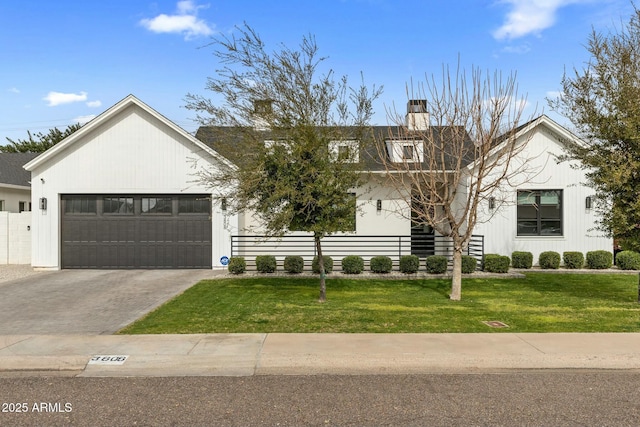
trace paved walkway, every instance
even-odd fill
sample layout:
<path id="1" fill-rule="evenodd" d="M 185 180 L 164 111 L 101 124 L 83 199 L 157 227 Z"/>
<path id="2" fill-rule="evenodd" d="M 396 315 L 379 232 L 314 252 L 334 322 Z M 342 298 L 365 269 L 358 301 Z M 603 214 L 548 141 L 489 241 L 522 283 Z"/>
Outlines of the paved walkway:
<path id="1" fill-rule="evenodd" d="M 408 374 L 450 372 L 498 372 L 506 370 L 547 369 L 611 369 L 640 370 L 640 333 L 544 333 L 424 334 L 273 334 L 129 335 L 91 335 L 25 335 L 0 336 L 0 375 L 18 371 L 65 371 L 71 376 L 191 376 L 311 375 L 324 374 Z"/>

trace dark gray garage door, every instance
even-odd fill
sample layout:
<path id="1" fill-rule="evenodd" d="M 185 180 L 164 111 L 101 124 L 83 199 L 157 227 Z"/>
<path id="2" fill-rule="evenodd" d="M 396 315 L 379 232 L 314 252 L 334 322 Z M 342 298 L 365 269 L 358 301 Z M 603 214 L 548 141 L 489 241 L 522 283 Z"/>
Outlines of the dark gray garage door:
<path id="1" fill-rule="evenodd" d="M 206 195 L 120 195 L 62 195 L 61 203 L 62 268 L 102 268 L 106 269 L 135 268 L 212 268 L 212 245 L 211 204 Z"/>

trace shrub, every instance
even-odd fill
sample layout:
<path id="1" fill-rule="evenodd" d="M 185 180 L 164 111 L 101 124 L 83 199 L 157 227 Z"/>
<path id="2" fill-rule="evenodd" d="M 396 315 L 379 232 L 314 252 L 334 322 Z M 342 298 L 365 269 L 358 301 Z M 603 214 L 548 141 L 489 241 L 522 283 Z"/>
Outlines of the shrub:
<path id="1" fill-rule="evenodd" d="M 399 270 L 403 273 L 407 274 L 411 274 L 416 273 L 419 269 L 419 260 L 418 256 L 414 255 L 405 255 L 400 257 L 399 266 Z"/>
<path id="2" fill-rule="evenodd" d="M 586 257 L 586 261 L 588 268 L 593 269 L 606 269 L 611 267 L 613 260 L 613 256 L 611 252 L 603 250 L 599 250 L 595 251 L 587 252 Z"/>
<path id="3" fill-rule="evenodd" d="M 533 264 L 533 254 L 530 252 L 514 251 L 511 258 L 512 260 L 512 267 L 519 269 L 530 269 Z"/>
<path id="4" fill-rule="evenodd" d="M 275 256 L 267 255 L 260 255 L 256 257 L 256 268 L 258 272 L 263 273 L 273 273 L 276 269 L 277 263 L 276 265 L 276 260 Z"/>
<path id="5" fill-rule="evenodd" d="M 561 259 L 560 254 L 554 251 L 546 251 L 539 254 L 539 264 L 540 268 L 545 269 L 558 269 L 560 264 Z"/>
<path id="6" fill-rule="evenodd" d="M 375 273 L 388 273 L 392 270 L 393 264 L 391 258 L 387 256 L 376 256 L 371 258 L 370 263 L 370 270 Z"/>
<path id="7" fill-rule="evenodd" d="M 462 255 L 462 273 L 465 274 L 469 274 L 474 273 L 477 267 L 477 259 L 474 257 L 467 255 Z"/>
<path id="8" fill-rule="evenodd" d="M 284 260 L 284 270 L 288 273 L 298 274 L 303 272 L 304 266 L 304 259 L 300 256 L 287 256 Z"/>
<path id="9" fill-rule="evenodd" d="M 364 269 L 364 261 L 362 257 L 354 255 L 350 255 L 343 258 L 341 263 L 342 267 L 342 271 L 347 274 L 360 274 Z"/>
<path id="10" fill-rule="evenodd" d="M 584 265 L 584 256 L 582 252 L 567 251 L 563 253 L 563 259 L 564 267 L 568 269 L 581 269 Z"/>
<path id="11" fill-rule="evenodd" d="M 497 273 L 507 273 L 509 269 L 510 261 L 510 257 L 496 254 L 486 254 L 484 257 L 484 270 L 488 272 Z"/>
<path id="12" fill-rule="evenodd" d="M 242 257 L 232 257 L 229 261 L 228 267 L 228 271 L 233 274 L 241 274 L 245 272 L 246 270 L 246 262 L 244 258 Z"/>
<path id="13" fill-rule="evenodd" d="M 617 254 L 616 259 L 616 263 L 619 268 L 623 270 L 640 270 L 640 253 L 635 252 L 631 251 L 622 251 Z"/>
<path id="14" fill-rule="evenodd" d="M 325 273 L 331 273 L 333 270 L 333 260 L 330 256 L 324 255 L 323 257 L 323 261 Z M 320 274 L 319 262 L 318 256 L 315 256 L 312 262 L 312 269 L 313 273 L 318 274 Z"/>
<path id="15" fill-rule="evenodd" d="M 433 255 L 426 258 L 426 269 L 428 273 L 433 274 L 444 274 L 447 270 L 448 262 L 447 257 L 439 255 Z"/>

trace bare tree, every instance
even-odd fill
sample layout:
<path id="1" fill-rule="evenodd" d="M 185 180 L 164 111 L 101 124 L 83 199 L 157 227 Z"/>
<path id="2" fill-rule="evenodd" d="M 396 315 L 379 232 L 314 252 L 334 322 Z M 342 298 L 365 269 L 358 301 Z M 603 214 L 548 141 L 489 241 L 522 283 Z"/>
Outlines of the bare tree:
<path id="1" fill-rule="evenodd" d="M 394 110 L 388 112 L 393 125 L 384 144 L 378 144 L 380 157 L 384 163 L 387 181 L 401 194 L 410 209 L 411 219 L 415 222 L 431 226 L 440 235 L 450 238 L 453 252 L 453 272 L 450 299 L 461 300 L 462 257 L 477 223 L 488 218 L 479 219 L 479 207 L 491 198 L 496 207 L 506 202 L 504 189 L 515 176 L 529 173 L 526 162 L 518 159 L 527 142 L 517 143 L 515 138 L 525 103 L 518 95 L 515 75 L 511 74 L 503 81 L 501 74 L 486 76 L 478 69 L 473 69 L 469 77 L 459 66 L 453 75 L 447 67 L 443 67 L 443 75 L 440 81 L 433 76 L 417 87 L 409 86 L 407 91 L 411 100 L 406 120 L 402 120 Z"/>

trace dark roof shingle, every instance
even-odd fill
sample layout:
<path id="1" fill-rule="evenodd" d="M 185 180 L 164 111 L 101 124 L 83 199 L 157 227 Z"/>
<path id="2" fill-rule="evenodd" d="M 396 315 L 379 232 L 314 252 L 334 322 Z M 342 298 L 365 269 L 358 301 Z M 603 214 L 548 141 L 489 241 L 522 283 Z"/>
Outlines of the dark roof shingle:
<path id="1" fill-rule="evenodd" d="M 388 152 L 384 145 L 387 140 L 403 140 L 415 137 L 420 140 L 420 134 L 403 133 L 402 136 L 398 127 L 380 126 L 373 126 L 367 134 L 360 157 L 360 161 L 364 170 L 373 171 L 385 171 L 385 166 L 380 154 Z M 237 164 L 246 153 L 232 148 L 235 144 L 239 148 L 242 138 L 243 131 L 229 127 L 202 126 L 197 130 L 196 138 L 217 152 L 226 157 L 232 162 Z M 453 131 L 447 127 L 430 127 L 434 139 L 451 139 Z M 278 132 L 268 130 L 264 131 L 256 131 L 263 140 L 275 140 L 280 136 Z M 450 169 L 458 160 L 450 155 L 445 155 L 445 168 Z M 469 147 L 474 146 L 468 134 L 464 131 L 465 145 Z M 464 167 L 472 162 L 473 158 L 467 158 L 462 161 Z M 472 150 L 466 154 L 474 154 Z M 341 134 L 348 135 L 348 131 Z"/>
<path id="2" fill-rule="evenodd" d="M 30 187 L 31 173 L 23 168 L 24 165 L 39 155 L 41 153 L 4 153 L 0 153 L 0 185 L 4 184 Z"/>

